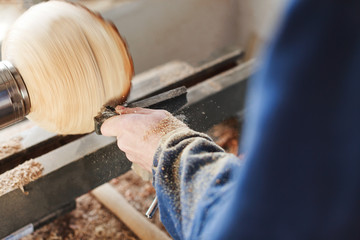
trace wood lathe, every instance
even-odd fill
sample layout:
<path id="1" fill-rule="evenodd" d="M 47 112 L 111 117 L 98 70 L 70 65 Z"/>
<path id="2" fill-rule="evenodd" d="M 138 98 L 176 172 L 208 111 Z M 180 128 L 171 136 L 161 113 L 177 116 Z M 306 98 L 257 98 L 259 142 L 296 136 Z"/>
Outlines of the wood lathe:
<path id="1" fill-rule="evenodd" d="M 116 139 L 100 136 L 94 133 L 73 137 L 46 133 L 40 128 L 36 127 L 19 133 L 24 139 L 23 149 L 7 157 L 0 159 L 0 174 L 13 169 L 18 165 L 25 162 L 29 159 L 33 159 L 44 167 L 43 176 L 23 187 L 29 194 L 25 195 L 19 188 L 0 195 L 0 226 L 0 238 L 5 237 L 17 230 L 21 233 L 39 228 L 55 218 L 74 209 L 76 198 L 128 171 L 131 165 L 124 154 L 117 147 Z M 177 112 L 186 116 L 188 126 L 199 131 L 205 131 L 215 124 L 242 111 L 247 80 L 252 73 L 254 62 L 242 62 L 243 53 L 240 49 L 220 57 L 179 76 L 177 70 L 182 69 L 185 63 L 168 63 L 162 66 L 139 75 L 134 78 L 132 90 L 128 99 L 129 103 L 136 102 L 140 99 L 145 99 L 181 86 L 187 86 L 187 97 L 188 103 Z M 239 96 L 236 104 L 231 104 L 234 100 L 234 96 Z"/>
<path id="2" fill-rule="evenodd" d="M 36 136 L 29 144 L 24 144 L 23 149 L 0 160 L 0 174 L 13 168 L 29 159 L 33 159 L 44 167 L 43 176 L 23 187 L 29 194 L 25 195 L 18 189 L 10 191 L 0 196 L 0 238 L 5 237 L 20 229 L 20 232 L 38 228 L 60 215 L 64 214 L 75 207 L 74 199 L 124 173 L 130 169 L 130 164 L 123 153 L 117 148 L 115 140 L 94 134 L 69 136 L 44 133 L 39 127 L 29 134 L 26 130 L 23 134 L 26 141 L 29 135 Z M 199 66 L 192 66 L 184 62 L 170 62 L 141 76 L 136 76 L 132 82 L 132 88 L 127 99 L 130 105 L 141 100 L 149 100 L 153 96 L 171 91 L 185 85 L 188 90 L 188 103 L 180 110 L 187 118 L 188 125 L 197 130 L 204 131 L 214 124 L 241 111 L 247 78 L 251 75 L 253 62 L 243 63 L 243 52 L 237 48 L 233 51 L 223 52 L 216 58 L 212 58 Z M 1 75 L 1 89 L 4 101 L 1 115 L 3 126 L 21 119 L 31 112 L 34 105 L 30 88 L 27 93 L 22 91 L 21 80 L 25 83 L 25 90 L 28 85 L 25 74 L 14 61 L 8 58 L 9 62 L 2 62 Z M 68 66 L 66 61 L 62 61 L 60 67 L 65 73 Z M 235 96 L 239 96 L 238 104 L 231 104 Z M 96 109 L 97 113 L 107 101 L 103 101 Z M 171 104 L 156 107 L 164 108 L 174 103 L 174 99 L 170 99 Z M 93 118 L 96 114 L 89 117 L 93 129 Z M 132 71 L 130 67 L 127 75 L 132 77 Z M 117 95 L 121 97 L 124 95 L 121 90 Z M 39 85 L 39 91 L 47 91 Z M 108 68 L 108 72 L 113 72 L 114 68 Z M 91 99 L 86 98 L 88 106 Z M 71 104 L 76 102 L 72 97 Z M 45 114 L 43 118 L 50 117 Z M 185 64 L 188 68 L 183 68 Z M 182 71 L 188 69 L 192 71 Z"/>

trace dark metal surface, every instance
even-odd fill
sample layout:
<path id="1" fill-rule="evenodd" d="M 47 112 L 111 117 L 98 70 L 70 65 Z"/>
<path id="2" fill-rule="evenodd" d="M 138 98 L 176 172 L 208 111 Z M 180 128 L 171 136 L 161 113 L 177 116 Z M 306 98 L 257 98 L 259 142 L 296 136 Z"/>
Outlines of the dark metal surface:
<path id="1" fill-rule="evenodd" d="M 55 211 L 44 217 L 39 220 L 33 224 L 35 230 L 40 228 L 51 222 L 60 216 L 61 216 L 75 209 L 76 207 L 76 201 L 74 200 L 70 201 L 70 202 L 63 205 Z"/>
<path id="2" fill-rule="evenodd" d="M 159 94 L 142 100 L 130 103 L 125 106 L 133 108 L 136 107 L 149 108 L 160 109 L 164 109 L 170 112 L 174 112 L 187 103 L 186 96 L 187 91 L 186 87 L 182 86 Z M 178 99 L 182 101 L 177 102 Z"/>
<path id="3" fill-rule="evenodd" d="M 254 62 L 250 61 L 216 76 L 193 87 L 188 90 L 188 103 L 182 111 L 186 117 L 186 121 L 189 126 L 195 130 L 200 131 L 205 131 L 214 125 L 230 117 L 234 116 L 238 113 L 244 110 L 247 79 L 251 76 L 253 69 Z"/>
<path id="4" fill-rule="evenodd" d="M 119 150 L 114 139 L 110 144 L 96 148 L 80 157 L 74 159 L 71 163 L 60 168 L 25 186 L 25 190 L 29 192 L 29 195 L 25 195 L 18 189 L 8 193 L 0 197 L 0 238 L 6 236 L 20 228 L 30 223 L 34 223 L 56 211 L 69 202 L 98 186 L 124 173 L 130 169 L 130 163 L 126 158 L 123 152 Z M 215 124 L 243 110 L 246 85 L 246 81 L 251 74 L 253 62 L 251 62 L 233 68 L 198 84 L 188 89 L 187 99 L 189 103 L 180 111 L 186 116 L 186 120 L 189 126 L 197 130 L 203 131 Z M 76 145 L 77 141 L 82 141 L 81 138 L 70 144 Z M 65 145 L 58 149 L 60 153 L 62 148 L 67 149 Z M 50 152 L 41 158 L 45 158 Z"/>

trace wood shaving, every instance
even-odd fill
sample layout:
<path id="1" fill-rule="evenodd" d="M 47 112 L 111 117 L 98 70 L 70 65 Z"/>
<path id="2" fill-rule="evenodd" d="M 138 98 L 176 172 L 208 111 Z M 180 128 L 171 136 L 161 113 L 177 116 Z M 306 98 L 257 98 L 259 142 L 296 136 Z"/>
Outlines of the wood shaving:
<path id="1" fill-rule="evenodd" d="M 5 142 L 1 142 L 0 145 L 0 159 L 4 158 L 15 153 L 20 151 L 22 149 L 21 140 L 24 138 L 20 137 L 14 137 Z"/>
<path id="2" fill-rule="evenodd" d="M 31 234 L 21 239 L 24 240 L 46 240 L 50 239 L 57 240 L 95 240 L 99 239 L 106 240 L 138 240 L 134 234 L 110 212 L 97 201 L 89 194 L 85 194 L 76 200 L 77 208 L 71 212 L 60 217 L 51 223 L 44 226 L 37 230 Z"/>
<path id="3" fill-rule="evenodd" d="M 44 169 L 41 163 L 37 162 L 34 160 L 30 160 L 13 169 L 6 172 L 1 175 L 0 176 L 0 196 L 11 191 L 17 189 L 15 188 L 20 188 L 25 194 L 29 194 L 24 190 L 24 186 L 29 183 L 41 177 L 42 175 L 43 169 Z"/>

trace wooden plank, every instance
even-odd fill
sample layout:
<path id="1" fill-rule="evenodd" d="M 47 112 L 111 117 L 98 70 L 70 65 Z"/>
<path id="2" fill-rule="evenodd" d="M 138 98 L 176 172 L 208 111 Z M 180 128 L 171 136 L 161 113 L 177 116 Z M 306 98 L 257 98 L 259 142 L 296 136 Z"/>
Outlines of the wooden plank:
<path id="1" fill-rule="evenodd" d="M 128 202 L 115 188 L 108 183 L 106 183 L 94 189 L 91 193 L 95 198 L 114 214 L 132 230 L 140 239 L 145 240 L 170 240 L 170 238 L 161 230 L 155 225 L 149 221 L 149 220 L 130 204 Z"/>

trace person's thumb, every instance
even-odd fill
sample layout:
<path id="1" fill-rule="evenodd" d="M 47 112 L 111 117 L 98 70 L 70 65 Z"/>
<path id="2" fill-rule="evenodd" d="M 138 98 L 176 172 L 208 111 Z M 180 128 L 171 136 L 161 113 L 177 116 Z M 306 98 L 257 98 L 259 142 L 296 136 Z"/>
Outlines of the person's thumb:
<path id="1" fill-rule="evenodd" d="M 102 125 L 100 129 L 101 130 L 101 134 L 105 136 L 118 136 L 121 132 L 121 124 L 123 116 L 121 115 L 116 115 L 118 116 L 114 116 L 106 120 Z"/>

